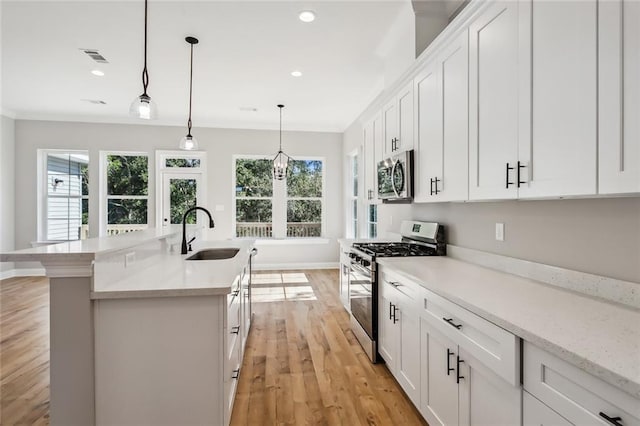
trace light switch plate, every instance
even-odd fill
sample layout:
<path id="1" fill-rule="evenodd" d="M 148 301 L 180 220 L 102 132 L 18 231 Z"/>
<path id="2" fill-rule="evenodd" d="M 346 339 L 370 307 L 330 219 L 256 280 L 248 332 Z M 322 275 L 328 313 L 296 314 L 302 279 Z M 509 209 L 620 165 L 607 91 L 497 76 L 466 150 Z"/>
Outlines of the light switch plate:
<path id="1" fill-rule="evenodd" d="M 504 223 L 496 223 L 495 228 L 495 239 L 498 241 L 504 241 Z"/>

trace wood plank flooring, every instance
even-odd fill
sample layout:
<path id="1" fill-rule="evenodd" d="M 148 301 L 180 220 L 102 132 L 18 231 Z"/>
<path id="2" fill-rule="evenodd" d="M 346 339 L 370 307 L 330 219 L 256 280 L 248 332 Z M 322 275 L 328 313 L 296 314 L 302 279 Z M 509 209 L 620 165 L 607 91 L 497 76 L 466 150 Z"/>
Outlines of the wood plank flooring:
<path id="1" fill-rule="evenodd" d="M 383 364 L 370 363 L 349 328 L 349 317 L 342 307 L 338 297 L 338 271 L 333 270 L 257 272 L 254 281 L 254 318 L 241 372 L 231 425 L 426 425 Z M 48 280 L 44 278 L 16 278 L 0 281 L 0 425 L 45 425 L 49 423 L 49 303 Z"/>
<path id="2" fill-rule="evenodd" d="M 254 276 L 254 320 L 247 345 L 231 421 L 232 425 L 291 425 L 295 424 L 332 425 L 421 425 L 426 424 L 382 363 L 372 365 L 350 330 L 349 318 L 338 297 L 338 270 L 309 271 L 257 272 Z"/>

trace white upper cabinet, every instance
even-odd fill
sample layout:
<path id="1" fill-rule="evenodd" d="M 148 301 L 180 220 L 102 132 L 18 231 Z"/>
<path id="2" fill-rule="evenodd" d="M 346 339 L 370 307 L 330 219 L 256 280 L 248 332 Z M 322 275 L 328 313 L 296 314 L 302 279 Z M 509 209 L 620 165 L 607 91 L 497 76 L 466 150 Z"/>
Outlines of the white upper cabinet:
<path id="1" fill-rule="evenodd" d="M 518 198 L 533 198 L 590 195 L 596 194 L 597 186 L 597 133 L 598 125 L 597 102 L 597 57 L 598 49 L 597 4 L 595 0 L 575 1 L 535 1 L 521 2 L 520 7 L 528 10 L 531 18 L 521 21 L 521 40 L 526 41 L 525 51 L 530 50 L 531 65 L 527 66 L 525 57 L 519 64 L 521 84 L 520 98 L 521 134 L 514 180 L 518 189 Z M 530 130 L 525 120 L 530 105 Z M 531 100 L 525 91 L 528 86 L 531 90 Z"/>
<path id="2" fill-rule="evenodd" d="M 640 192 L 640 13 L 640 2 L 629 0 L 613 0 L 599 3 L 599 185 L 599 194 L 633 193 Z"/>
<path id="3" fill-rule="evenodd" d="M 492 199 L 509 199 L 518 197 L 517 186 L 514 182 L 518 156 L 519 122 L 519 103 L 523 101 L 519 95 L 519 78 L 521 51 L 519 32 L 520 4 L 515 2 L 496 2 L 471 23 L 469 30 L 469 112 L 469 200 Z"/>
<path id="4" fill-rule="evenodd" d="M 413 149 L 413 83 L 411 82 L 402 88 L 383 108 L 382 116 L 383 122 L 383 136 L 384 156 L 385 158 L 400 152 Z"/>
<path id="5" fill-rule="evenodd" d="M 363 131 L 364 145 L 364 156 L 365 198 L 365 202 L 369 204 L 381 203 L 377 196 L 377 163 L 383 159 L 382 148 L 382 119 L 379 114 L 365 123 Z"/>
<path id="6" fill-rule="evenodd" d="M 437 56 L 434 62 L 427 64 L 424 69 L 414 80 L 414 101 L 417 157 L 416 190 L 415 200 L 419 202 L 448 201 L 462 201 L 468 199 L 468 34 L 465 30 Z"/>

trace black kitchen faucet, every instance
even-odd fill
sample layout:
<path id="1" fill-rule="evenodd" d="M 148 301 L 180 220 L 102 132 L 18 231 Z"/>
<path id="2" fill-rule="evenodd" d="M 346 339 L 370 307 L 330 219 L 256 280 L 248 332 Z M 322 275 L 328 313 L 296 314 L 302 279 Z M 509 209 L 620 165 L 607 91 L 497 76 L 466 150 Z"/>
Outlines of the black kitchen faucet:
<path id="1" fill-rule="evenodd" d="M 211 213 L 207 209 L 197 206 L 193 206 L 195 207 L 190 208 L 184 213 L 182 223 L 183 228 L 182 237 L 181 254 L 187 254 L 191 250 L 190 247 L 191 242 L 196 238 L 194 236 L 187 244 L 186 237 L 186 221 L 188 214 L 194 211 L 198 210 L 202 210 L 208 215 L 209 219 L 209 228 L 214 228 L 215 226 Z"/>

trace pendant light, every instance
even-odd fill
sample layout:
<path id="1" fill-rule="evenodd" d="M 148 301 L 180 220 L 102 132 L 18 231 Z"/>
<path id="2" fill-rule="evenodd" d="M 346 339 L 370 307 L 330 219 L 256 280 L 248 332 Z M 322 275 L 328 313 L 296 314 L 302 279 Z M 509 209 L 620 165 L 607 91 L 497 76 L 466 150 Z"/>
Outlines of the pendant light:
<path id="1" fill-rule="evenodd" d="M 291 158 L 286 154 L 282 150 L 282 110 L 284 107 L 284 105 L 280 104 L 276 106 L 280 109 L 280 143 L 278 152 L 273 160 L 273 177 L 278 180 L 282 180 L 286 177 L 288 169 L 288 163 Z"/>
<path id="2" fill-rule="evenodd" d="M 180 149 L 187 150 L 198 150 L 198 143 L 196 139 L 191 135 L 192 121 L 191 117 L 192 107 L 192 92 L 193 70 L 193 46 L 200 41 L 196 38 L 190 36 L 185 38 L 186 42 L 190 44 L 190 72 L 189 95 L 189 114 L 187 124 L 187 128 L 188 130 L 187 135 L 182 138 L 179 145 Z"/>
<path id="3" fill-rule="evenodd" d="M 147 20 L 148 0 L 145 0 L 145 9 L 144 13 L 145 17 L 144 30 L 144 65 L 142 73 L 143 93 L 134 99 L 130 107 L 130 115 L 137 118 L 146 119 L 155 119 L 157 116 L 157 108 L 155 104 L 147 93 L 147 89 L 149 82 L 149 78 L 147 68 Z"/>

